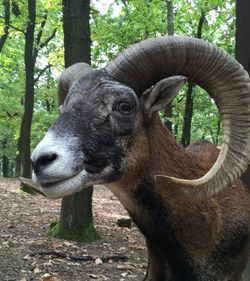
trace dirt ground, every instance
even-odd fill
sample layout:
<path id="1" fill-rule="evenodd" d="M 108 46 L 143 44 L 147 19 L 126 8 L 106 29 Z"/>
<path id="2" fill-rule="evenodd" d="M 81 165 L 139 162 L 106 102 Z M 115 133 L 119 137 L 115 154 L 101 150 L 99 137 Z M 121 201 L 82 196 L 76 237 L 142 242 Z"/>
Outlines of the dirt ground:
<path id="1" fill-rule="evenodd" d="M 96 228 L 101 237 L 99 241 L 88 244 L 84 244 L 52 238 L 47 236 L 47 232 L 52 221 L 56 221 L 59 217 L 60 207 L 60 200 L 50 200 L 40 196 L 33 196 L 19 192 L 19 182 L 12 179 L 0 179 L 0 281 L 25 281 L 32 280 L 55 281 L 67 281 L 112 280 L 110 281 L 142 280 L 146 270 L 147 262 L 147 256 L 144 239 L 134 224 L 131 229 L 118 227 L 116 223 L 118 218 L 124 217 L 128 216 L 123 207 L 107 188 L 100 186 L 95 188 L 93 200 L 93 209 Z M 115 261 L 111 259 L 103 262 L 102 257 L 111 257 L 115 255 L 121 255 L 129 257 L 127 261 Z M 78 258 L 83 256 L 90 256 L 94 259 L 91 261 L 82 261 Z"/>

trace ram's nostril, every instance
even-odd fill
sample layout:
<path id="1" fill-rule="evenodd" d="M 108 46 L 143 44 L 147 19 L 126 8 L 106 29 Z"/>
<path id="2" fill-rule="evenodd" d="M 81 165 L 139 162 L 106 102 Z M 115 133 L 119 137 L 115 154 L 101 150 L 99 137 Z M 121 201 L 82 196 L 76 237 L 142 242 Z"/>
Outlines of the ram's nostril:
<path id="1" fill-rule="evenodd" d="M 51 163 L 57 158 L 57 154 L 53 153 L 54 154 L 42 155 L 37 159 L 37 162 L 39 166 L 44 166 Z"/>
<path id="2" fill-rule="evenodd" d="M 34 161 L 32 161 L 32 165 L 35 173 L 38 173 L 39 171 L 39 170 L 55 161 L 57 159 L 58 155 L 55 153 L 50 153 L 52 154 L 47 154 L 41 155 Z"/>

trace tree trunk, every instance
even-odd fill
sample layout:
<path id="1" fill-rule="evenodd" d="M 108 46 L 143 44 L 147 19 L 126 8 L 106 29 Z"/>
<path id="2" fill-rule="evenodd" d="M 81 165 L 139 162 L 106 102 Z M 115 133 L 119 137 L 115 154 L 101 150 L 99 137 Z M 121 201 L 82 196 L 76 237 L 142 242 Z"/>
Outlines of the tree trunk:
<path id="1" fill-rule="evenodd" d="M 63 22 L 64 36 L 65 58 L 65 68 L 77 62 L 85 62 L 89 64 L 91 60 L 90 55 L 90 47 L 91 43 L 90 36 L 89 15 L 90 7 L 90 0 L 63 0 Z M 66 239 L 81 241 L 90 241 L 94 240 L 98 237 L 93 225 L 92 202 L 93 187 L 82 190 L 82 191 L 71 196 L 68 196 L 62 199 L 60 218 L 59 225 L 53 234 Z"/>
<path id="2" fill-rule="evenodd" d="M 90 35 L 89 16 L 90 10 L 90 0 L 63 0 L 63 20 L 64 40 L 64 44 L 65 52 L 64 56 L 65 60 L 65 68 L 75 63 L 80 62 L 85 62 L 90 64 L 91 60 L 90 49 L 91 42 Z"/>
<path id="3" fill-rule="evenodd" d="M 3 155 L 2 160 L 3 163 L 2 166 L 3 177 L 9 177 L 9 160 L 7 156 L 5 155 Z"/>
<path id="4" fill-rule="evenodd" d="M 8 37 L 9 33 L 10 14 L 10 1 L 8 0 L 3 0 L 4 10 L 4 20 L 5 26 L 3 30 L 3 34 L 0 37 L 0 53 L 2 52 L 4 45 Z M 6 140 L 3 140 L 2 145 L 3 145 L 2 154 L 2 173 L 3 177 L 8 177 L 8 171 L 9 161 L 7 157 L 4 152 L 7 144 Z"/>
<path id="5" fill-rule="evenodd" d="M 28 21 L 26 30 L 25 35 L 25 53 L 24 57 L 25 63 L 25 85 L 24 108 L 24 112 L 21 123 L 20 135 L 19 146 L 20 151 L 21 171 L 21 176 L 27 178 L 31 177 L 30 149 L 30 144 L 31 128 L 33 112 L 34 102 L 34 69 L 35 59 L 33 54 L 34 46 L 34 34 L 35 30 L 36 10 L 36 0 L 28 0 Z M 22 186 L 22 189 L 27 192 L 31 192 L 28 186 Z"/>
<path id="6" fill-rule="evenodd" d="M 174 10 L 173 1 L 171 0 L 166 0 L 167 4 L 167 29 L 168 35 L 174 35 Z"/>
<path id="7" fill-rule="evenodd" d="M 15 177 L 18 178 L 20 177 L 21 173 L 21 166 L 20 151 L 20 137 L 19 137 L 17 146 L 18 150 L 15 161 Z"/>
<path id="8" fill-rule="evenodd" d="M 2 173 L 3 177 L 8 177 L 9 175 L 9 160 L 5 153 L 7 142 L 6 140 L 3 140 L 2 145 L 3 156 L 2 157 Z"/>
<path id="9" fill-rule="evenodd" d="M 6 41 L 9 34 L 10 15 L 10 0 L 3 0 L 4 10 L 4 20 L 5 26 L 3 31 L 4 31 L 2 36 L 0 36 L 0 52 L 2 52 L 3 47 Z"/>
<path id="10" fill-rule="evenodd" d="M 236 2 L 236 58 L 244 67 L 248 72 L 250 75 L 250 19 L 249 15 L 250 11 L 250 1 L 248 0 L 239 0 L 237 1 Z"/>
<path id="11" fill-rule="evenodd" d="M 174 21 L 173 2 L 172 0 L 166 0 L 167 8 L 167 34 L 170 35 L 174 35 Z M 173 114 L 172 113 L 172 102 L 165 107 L 164 112 L 167 118 L 171 118 Z M 172 122 L 169 120 L 166 121 L 166 127 L 170 130 L 168 131 L 172 132 Z"/>
<path id="12" fill-rule="evenodd" d="M 193 111 L 193 95 L 192 93 L 195 86 L 195 84 L 191 82 L 188 82 L 188 88 L 186 94 L 185 109 L 184 113 L 183 128 L 182 134 L 181 143 L 183 147 L 187 147 L 190 143 L 191 137 L 191 127 Z M 205 21 L 205 12 L 201 10 L 201 14 L 198 25 L 197 30 L 196 38 L 201 39 L 202 35 L 202 28 Z"/>
<path id="13" fill-rule="evenodd" d="M 236 3 L 236 58 L 244 67 L 248 72 L 250 75 L 250 19 L 249 15 L 250 11 L 250 1 L 248 0 L 237 0 Z M 244 280 L 250 280 L 250 261 L 249 261 L 247 266 L 245 269 L 243 274 Z"/>
<path id="14" fill-rule="evenodd" d="M 186 94 L 186 98 L 184 115 L 184 119 L 182 136 L 181 143 L 183 147 L 188 147 L 186 146 L 190 145 L 191 133 L 191 126 L 193 111 L 193 99 L 192 95 L 193 89 L 195 85 L 191 82 L 188 82 L 188 88 Z"/>

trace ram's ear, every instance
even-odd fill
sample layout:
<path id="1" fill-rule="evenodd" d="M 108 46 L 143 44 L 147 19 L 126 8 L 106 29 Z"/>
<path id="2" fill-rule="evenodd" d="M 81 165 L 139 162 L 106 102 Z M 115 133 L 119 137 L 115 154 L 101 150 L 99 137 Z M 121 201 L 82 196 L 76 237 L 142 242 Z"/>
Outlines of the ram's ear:
<path id="1" fill-rule="evenodd" d="M 141 102 L 144 108 L 146 114 L 151 118 L 152 114 L 162 109 L 172 101 L 178 93 L 179 91 L 182 87 L 187 79 L 186 77 L 182 76 L 173 76 L 164 79 L 155 84 L 153 88 L 148 90 L 143 93 L 141 98 Z"/>

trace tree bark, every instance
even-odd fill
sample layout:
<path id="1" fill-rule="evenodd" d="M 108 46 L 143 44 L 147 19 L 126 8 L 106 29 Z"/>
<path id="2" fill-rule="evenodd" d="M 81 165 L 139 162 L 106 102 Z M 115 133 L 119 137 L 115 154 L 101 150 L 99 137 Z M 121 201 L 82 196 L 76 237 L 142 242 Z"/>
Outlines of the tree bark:
<path id="1" fill-rule="evenodd" d="M 174 20 L 173 1 L 171 0 L 166 0 L 167 8 L 167 34 L 170 35 L 174 35 Z M 167 118 L 171 118 L 173 116 L 172 103 L 170 103 L 165 107 L 164 111 Z M 170 130 L 168 131 L 172 132 L 172 122 L 169 120 L 166 121 L 166 127 Z"/>
<path id="2" fill-rule="evenodd" d="M 90 45 L 91 45 L 89 19 L 90 0 L 63 0 L 63 23 L 64 37 L 65 59 L 65 68 L 77 62 L 85 62 L 90 64 L 91 60 Z M 93 240 L 97 237 L 93 225 L 92 202 L 93 187 L 89 187 L 91 188 L 85 189 L 78 193 L 71 196 L 68 196 L 62 199 L 61 209 L 58 232 L 58 236 L 66 239 L 77 240 Z M 88 233 L 88 237 L 86 237 L 86 233 Z"/>
<path id="3" fill-rule="evenodd" d="M 34 72 L 35 60 L 33 52 L 34 48 L 34 36 L 36 20 L 36 0 L 28 0 L 28 19 L 27 26 L 25 34 L 25 52 L 24 56 L 25 66 L 25 84 L 24 107 L 24 112 L 21 123 L 20 135 L 19 144 L 20 155 L 21 167 L 21 176 L 27 178 L 31 177 L 30 149 L 30 144 L 31 128 L 33 112 L 34 102 Z M 26 186 L 21 187 L 24 191 L 31 192 L 31 190 Z"/>
<path id="4" fill-rule="evenodd" d="M 3 177 L 8 177 L 9 175 L 9 160 L 5 153 L 6 148 L 7 144 L 7 140 L 6 139 L 2 141 L 2 148 L 3 152 L 2 161 L 2 173 Z"/>
<path id="5" fill-rule="evenodd" d="M 185 109 L 184 114 L 184 118 L 182 136 L 181 143 L 183 147 L 188 147 L 186 146 L 190 145 L 191 133 L 191 127 L 193 111 L 193 99 L 192 95 L 193 89 L 195 86 L 192 82 L 188 82 L 188 86 L 186 94 Z"/>
<path id="6" fill-rule="evenodd" d="M 3 162 L 2 165 L 2 171 L 3 177 L 8 177 L 9 175 L 9 161 L 8 157 L 4 154 L 3 153 L 2 162 Z"/>
<path id="7" fill-rule="evenodd" d="M 185 107 L 184 114 L 183 127 L 182 134 L 181 143 L 183 147 L 187 147 L 190 143 L 191 137 L 191 127 L 193 111 L 193 90 L 195 86 L 195 84 L 189 81 L 187 90 L 186 95 Z M 205 12 L 201 10 L 201 14 L 198 25 L 197 30 L 196 38 L 201 39 L 202 35 L 202 28 L 205 21 Z"/>
<path id="8" fill-rule="evenodd" d="M 2 52 L 4 45 L 8 37 L 9 33 L 10 14 L 10 1 L 8 0 L 3 0 L 4 10 L 4 21 L 5 25 L 3 34 L 0 38 L 0 53 Z M 7 157 L 4 152 L 5 148 L 6 150 L 7 141 L 5 140 L 3 140 L 2 145 L 2 152 L 3 150 L 2 157 L 2 173 L 3 177 L 8 177 L 8 169 L 9 161 Z"/>
<path id="9" fill-rule="evenodd" d="M 90 50 L 91 41 L 90 36 L 89 16 L 90 12 L 90 0 L 63 0 L 63 20 L 64 40 L 65 56 L 64 54 L 65 62 L 65 68 L 75 63 L 80 62 L 85 62 L 90 64 L 91 59 Z"/>
<path id="10" fill-rule="evenodd" d="M 250 1 L 248 0 L 237 0 L 236 3 L 236 58 L 244 67 L 248 72 L 250 75 L 250 19 L 249 15 L 250 11 Z"/>
<path id="11" fill-rule="evenodd" d="M 167 4 L 167 31 L 168 35 L 174 35 L 174 10 L 173 1 L 171 0 L 166 0 Z"/>
<path id="12" fill-rule="evenodd" d="M 250 19 L 249 15 L 250 11 L 250 1 L 248 0 L 237 0 L 236 3 L 236 54 L 236 58 L 244 67 L 248 72 L 250 75 Z M 250 261 L 249 261 L 247 266 L 245 269 L 243 274 L 244 280 L 250 280 Z"/>
<path id="13" fill-rule="evenodd" d="M 10 0 L 3 0 L 4 10 L 4 20 L 5 24 L 4 31 L 3 35 L 0 38 L 0 52 L 1 54 L 4 45 L 8 37 L 9 33 L 10 16 Z"/>

